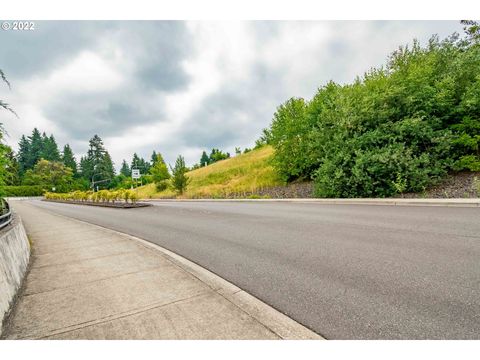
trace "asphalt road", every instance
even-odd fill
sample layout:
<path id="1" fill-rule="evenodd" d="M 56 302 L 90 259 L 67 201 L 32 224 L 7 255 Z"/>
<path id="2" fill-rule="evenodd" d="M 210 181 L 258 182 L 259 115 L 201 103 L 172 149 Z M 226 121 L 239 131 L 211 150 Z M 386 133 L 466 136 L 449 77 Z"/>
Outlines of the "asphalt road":
<path id="1" fill-rule="evenodd" d="M 65 215 L 131 234 L 158 244 L 195 262 L 230 281 L 320 334 L 329 339 L 480 339 L 480 208 L 352 205 L 322 205 L 309 203 L 157 202 L 154 207 L 126 210 L 33 201 L 34 205 Z"/>

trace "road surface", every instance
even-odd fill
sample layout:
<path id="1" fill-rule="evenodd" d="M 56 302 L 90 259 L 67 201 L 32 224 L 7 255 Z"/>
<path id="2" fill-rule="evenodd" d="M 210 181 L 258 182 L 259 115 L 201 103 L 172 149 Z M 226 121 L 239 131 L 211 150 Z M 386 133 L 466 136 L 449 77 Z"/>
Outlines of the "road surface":
<path id="1" fill-rule="evenodd" d="M 33 204 L 53 212 L 100 225 L 136 236 L 160 245 L 189 259 L 230 281 L 328 339 L 480 339 L 480 208 L 354 205 L 323 205 L 311 203 L 251 202 L 156 202 L 153 207 L 126 210 L 43 202 L 35 200 Z"/>

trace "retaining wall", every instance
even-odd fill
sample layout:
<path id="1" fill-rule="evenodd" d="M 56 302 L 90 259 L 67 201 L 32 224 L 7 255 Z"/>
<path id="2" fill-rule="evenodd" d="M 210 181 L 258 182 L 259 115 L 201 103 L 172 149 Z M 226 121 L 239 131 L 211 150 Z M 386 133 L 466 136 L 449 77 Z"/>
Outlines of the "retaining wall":
<path id="1" fill-rule="evenodd" d="M 2 332 L 4 319 L 11 309 L 17 293 L 20 288 L 24 276 L 28 267 L 30 252 L 30 245 L 23 225 L 19 216 L 14 213 L 12 223 L 6 227 L 0 230 L 0 336 Z"/>

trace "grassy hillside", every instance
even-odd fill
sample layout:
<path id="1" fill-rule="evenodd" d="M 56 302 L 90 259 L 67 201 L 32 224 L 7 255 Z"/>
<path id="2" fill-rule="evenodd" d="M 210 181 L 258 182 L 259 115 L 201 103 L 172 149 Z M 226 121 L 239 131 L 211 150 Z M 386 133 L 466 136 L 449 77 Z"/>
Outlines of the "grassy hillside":
<path id="1" fill-rule="evenodd" d="M 270 162 L 274 151 L 272 147 L 267 146 L 232 158 L 217 162 L 211 165 L 192 171 L 186 175 L 191 179 L 186 192 L 182 197 L 189 198 L 220 198 L 235 194 L 241 194 L 253 192 L 265 188 L 283 184 Z M 175 197 L 174 191 L 170 189 L 157 193 L 154 184 L 149 184 L 141 187 L 136 190 L 140 198 L 170 198 Z"/>

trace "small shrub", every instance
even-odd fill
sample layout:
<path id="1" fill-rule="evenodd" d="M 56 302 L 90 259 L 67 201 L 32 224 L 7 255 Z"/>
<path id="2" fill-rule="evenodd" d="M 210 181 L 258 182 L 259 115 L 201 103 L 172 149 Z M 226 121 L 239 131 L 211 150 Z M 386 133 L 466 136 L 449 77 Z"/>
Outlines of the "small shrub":
<path id="1" fill-rule="evenodd" d="M 162 180 L 164 181 L 160 181 L 155 184 L 157 192 L 161 192 L 167 189 L 168 187 L 168 181 L 166 180 Z"/>
<path id="2" fill-rule="evenodd" d="M 138 196 L 136 192 L 132 191 L 130 191 L 130 193 L 129 197 L 131 201 L 132 204 L 136 204 L 137 200 L 138 200 Z"/>
<path id="3" fill-rule="evenodd" d="M 256 194 L 252 194 L 248 196 L 247 195 L 247 199 L 270 199 L 271 197 L 267 195 L 260 195 Z"/>

